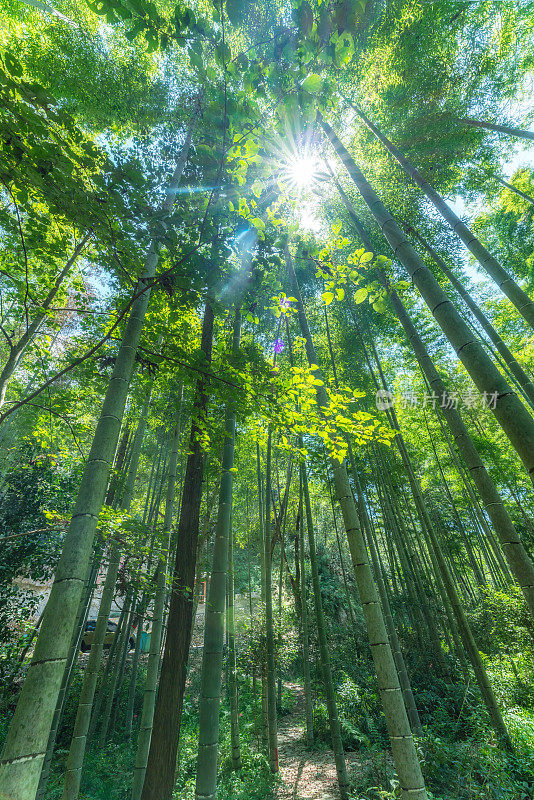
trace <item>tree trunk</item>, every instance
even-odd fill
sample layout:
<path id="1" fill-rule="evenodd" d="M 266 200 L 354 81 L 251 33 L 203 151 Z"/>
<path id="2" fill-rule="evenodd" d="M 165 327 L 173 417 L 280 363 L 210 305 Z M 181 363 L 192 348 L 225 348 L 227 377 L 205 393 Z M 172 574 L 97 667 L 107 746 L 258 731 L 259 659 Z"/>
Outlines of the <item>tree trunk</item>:
<path id="1" fill-rule="evenodd" d="M 492 522 L 511 572 L 522 590 L 531 613 L 534 615 L 534 566 L 521 542 L 510 517 L 498 492 L 477 451 L 469 433 L 459 413 L 447 393 L 446 388 L 430 357 L 422 340 L 414 326 L 396 292 L 390 289 L 389 294 L 396 315 L 401 323 L 424 373 L 432 389 L 444 398 L 441 410 L 453 436 L 455 442 L 479 493 L 483 504 Z"/>
<path id="2" fill-rule="evenodd" d="M 427 533 L 447 595 L 453 611 L 463 643 L 474 671 L 479 688 L 493 727 L 503 746 L 508 750 L 512 750 L 511 742 L 498 705 L 486 673 L 468 621 L 458 596 L 455 586 L 425 504 L 420 485 L 416 478 L 406 446 L 394 409 L 391 407 L 389 415 L 391 426 L 399 432 L 395 439 L 409 479 L 415 502 L 424 523 L 422 527 L 423 533 Z M 382 376 L 384 388 L 388 388 Z"/>
<path id="3" fill-rule="evenodd" d="M 433 436 L 432 436 L 426 415 L 426 409 L 424 409 L 425 423 L 429 440 L 436 464 L 437 464 L 441 479 L 441 483 L 447 496 L 456 523 L 456 527 L 462 541 L 476 584 L 479 589 L 487 586 L 486 578 L 480 565 L 477 560 L 476 555 L 469 536 L 466 531 L 442 468 L 441 461 L 438 455 Z"/>
<path id="4" fill-rule="evenodd" d="M 14 797 L 18 800 L 34 800 L 63 675 L 75 626 L 77 613 L 90 560 L 98 519 L 102 506 L 120 430 L 125 404 L 150 295 L 150 282 L 154 275 L 158 259 L 157 247 L 154 242 L 147 256 L 143 275 L 136 284 L 135 294 L 145 289 L 133 302 L 108 387 L 88 458 L 85 465 L 71 522 L 65 537 L 63 548 L 32 659 L 5 742 L 0 765 L 0 796 Z M 172 178 L 172 185 L 178 183 L 184 168 L 191 141 L 195 113 Z M 167 213 L 172 210 L 175 195 L 170 193 L 162 206 Z"/>
<path id="5" fill-rule="evenodd" d="M 234 590 L 233 534 L 231 524 L 230 524 L 228 544 L 228 576 L 227 609 L 228 651 L 228 686 L 230 705 L 231 743 L 232 765 L 234 771 L 239 771 L 241 767 L 241 757 L 239 723 L 239 712 L 236 655 L 235 625 Z"/>
<path id="6" fill-rule="evenodd" d="M 117 542 L 112 542 L 108 566 L 88 660 L 84 673 L 78 708 L 66 767 L 62 800 L 76 800 L 79 794 L 84 759 L 96 688 L 106 634 L 121 558 L 121 548 Z M 132 444 L 132 454 L 120 505 L 124 511 L 129 512 L 133 496 L 133 492 L 146 425 L 146 418 L 151 388 L 150 386 Z M 107 500 L 111 503 L 116 493 L 116 482 L 108 493 Z M 124 459 L 125 451 L 124 446 L 121 458 L 117 458 L 118 469 Z M 121 444 L 126 442 L 125 434 Z"/>
<path id="7" fill-rule="evenodd" d="M 306 744 L 310 747 L 313 743 L 314 738 L 313 723 L 313 710 L 311 686 L 309 640 L 307 598 L 306 565 L 304 538 L 303 511 L 303 491 L 301 478 L 300 485 L 299 514 L 299 523 L 297 533 L 299 541 L 298 556 L 300 560 L 300 585 L 299 600 L 301 623 L 304 686 L 305 702 L 306 737 Z"/>
<path id="8" fill-rule="evenodd" d="M 534 421 L 479 343 L 474 340 L 471 332 L 422 260 L 403 236 L 402 232 L 393 217 L 386 209 L 330 126 L 323 121 L 323 127 L 338 154 L 381 228 L 396 256 L 403 265 L 416 286 L 477 387 L 488 398 L 495 398 L 495 407 L 491 409 L 514 448 L 520 456 L 530 476 L 534 479 Z"/>
<path id="9" fill-rule="evenodd" d="M 272 447 L 272 430 L 269 424 L 268 433 L 266 459 L 265 495 L 264 550 L 265 593 L 266 665 L 266 684 L 268 735 L 269 759 L 271 771 L 277 774 L 279 767 L 278 763 L 277 730 L 276 691 L 273 615 L 272 590 L 272 563 L 271 540 L 271 469 Z"/>
<path id="10" fill-rule="evenodd" d="M 369 519 L 360 482 L 356 470 L 351 448 L 349 452 L 353 477 L 355 485 L 360 515 L 367 538 L 367 542 L 371 557 L 375 579 L 379 593 L 391 647 L 401 686 L 406 709 L 410 722 L 411 729 L 415 735 L 421 736 L 423 732 L 418 712 L 401 649 L 384 583 Z"/>
<path id="11" fill-rule="evenodd" d="M 455 441 L 492 522 L 506 557 L 506 561 L 523 592 L 529 609 L 533 613 L 534 566 L 520 540 L 496 487 L 483 464 L 468 431 L 455 407 L 455 403 L 449 400 L 445 387 L 420 337 L 396 292 L 390 288 L 383 273 L 382 278 L 388 288 L 394 310 L 417 357 L 424 375 L 429 383 L 446 402 L 442 402 L 441 410 L 446 420 Z M 365 229 L 355 213 L 349 200 L 339 185 L 337 185 L 358 233 L 366 249 L 372 249 L 371 242 Z"/>
<path id="12" fill-rule="evenodd" d="M 482 120 L 467 118 L 456 118 L 456 121 L 474 127 L 481 128 L 508 135 L 529 140 L 534 140 L 534 132 L 529 131 L 515 127 L 487 122 Z"/>
<path id="13" fill-rule="evenodd" d="M 316 552 L 314 528 L 306 469 L 305 463 L 301 463 L 300 471 L 303 490 L 308 536 L 310 563 L 320 656 L 322 678 L 325 691 L 332 745 L 336 767 L 338 784 L 341 800 L 348 800 L 349 794 L 349 787 L 337 708 L 327 639 L 326 634 Z"/>
<path id="14" fill-rule="evenodd" d="M 280 653 L 283 644 L 282 627 L 282 600 L 283 586 L 284 564 L 284 543 L 285 535 L 286 515 L 284 515 L 283 526 L 281 533 L 280 544 L 280 554 L 279 567 L 278 588 L 277 617 L 278 626 L 277 639 L 277 652 Z M 277 689 L 277 708 L 280 712 L 282 705 L 282 688 L 283 682 L 281 661 L 279 660 L 278 666 Z"/>
<path id="15" fill-rule="evenodd" d="M 217 521 L 210 583 L 206 607 L 199 710 L 199 738 L 195 797 L 199 800 L 212 800 L 216 797 L 219 735 L 219 719 L 222 679 L 226 585 L 229 562 L 232 508 L 234 452 L 235 438 L 236 414 L 228 401 L 225 416 L 225 430 Z M 237 310 L 234 325 L 233 356 L 237 355 L 239 348 L 241 316 Z"/>
<path id="16" fill-rule="evenodd" d="M 79 793 L 83 763 L 92 708 L 109 616 L 113 598 L 121 556 L 121 549 L 116 543 L 112 543 L 110 556 L 91 648 L 84 674 L 73 734 L 66 766 L 64 787 L 61 800 L 75 800 Z"/>
<path id="17" fill-rule="evenodd" d="M 175 420 L 170 432 L 170 453 L 164 518 L 165 552 L 161 555 L 155 576 L 156 590 L 153 605 L 152 626 L 148 662 L 140 721 L 136 757 L 133 775 L 132 800 L 139 800 L 142 792 L 151 738 L 158 680 L 166 587 L 167 561 L 171 543 L 171 534 L 174 511 L 179 448 L 182 431 L 181 420 L 181 413 L 183 396 L 180 388 L 179 395 L 179 406 L 176 410 Z"/>
<path id="18" fill-rule="evenodd" d="M 468 621 L 459 599 L 451 574 L 432 526 L 427 526 L 430 542 L 435 555 L 442 579 L 457 622 L 460 635 L 474 671 L 477 682 L 493 728 L 502 745 L 506 750 L 513 751 L 513 747 L 507 730 L 477 647 Z"/>
<path id="19" fill-rule="evenodd" d="M 109 697 L 109 714 L 107 707 L 102 727 L 101 736 L 100 740 L 102 749 L 107 746 L 110 737 L 113 733 L 115 727 L 120 700 L 120 694 L 124 678 L 127 657 L 130 650 L 131 633 L 136 604 L 137 604 L 137 588 L 132 588 L 129 593 L 129 607 L 127 623 L 124 630 L 124 635 L 121 644 L 120 658 L 118 664 L 118 669 L 116 675 L 116 679 L 111 689 Z"/>
<path id="20" fill-rule="evenodd" d="M 146 591 L 143 591 L 141 598 L 135 610 L 135 613 L 138 620 L 137 625 L 137 631 L 129 681 L 128 694 L 126 706 L 125 721 L 125 738 L 130 742 L 132 734 L 135 699 L 138 671 L 141 649 L 141 638 L 147 606 L 147 602 Z"/>
<path id="21" fill-rule="evenodd" d="M 61 686 L 51 728 L 45 757 L 36 796 L 37 800 L 42 800 L 45 794 L 58 731 L 62 721 L 66 698 L 77 660 L 89 612 L 103 553 L 103 545 L 99 542 L 96 548 L 90 575 L 86 595 L 83 599 L 79 613 L 78 620 Z"/>
<path id="22" fill-rule="evenodd" d="M 445 275 L 462 298 L 481 326 L 521 388 L 531 406 L 534 406 L 534 384 L 517 361 L 496 330 L 474 300 L 431 245 L 416 231 L 411 227 L 407 227 L 407 232 L 412 234 L 422 245 Z"/>
<path id="23" fill-rule="evenodd" d="M 154 721 L 141 800 L 170 800 L 173 791 L 183 698 L 192 625 L 193 597 L 204 465 L 204 454 L 200 440 L 201 428 L 206 416 L 208 399 L 206 393 L 207 378 L 203 377 L 197 382 L 194 404 L 194 410 L 178 527 L 176 557 L 174 568 L 166 638 L 154 715 Z M 202 327 L 201 348 L 207 364 L 211 363 L 214 315 L 209 299 L 206 303 Z"/>
<path id="24" fill-rule="evenodd" d="M 265 542 L 264 519 L 264 511 L 262 499 L 262 476 L 260 452 L 258 442 L 256 442 L 256 452 L 258 495 L 259 528 L 260 548 L 261 576 L 261 601 L 264 610 L 265 604 L 266 585 L 265 580 Z M 263 635 L 260 652 L 261 664 L 261 702 L 262 709 L 261 722 L 262 744 L 266 751 L 269 746 L 267 686 L 266 679 L 266 665 L 265 638 Z"/>
<path id="25" fill-rule="evenodd" d="M 383 705 L 395 763 L 401 788 L 407 800 L 427 800 L 427 794 L 416 749 L 413 740 L 393 656 L 389 642 L 378 595 L 372 576 L 365 545 L 345 465 L 332 459 L 332 466 L 337 497 L 341 507 L 352 561 L 377 675 L 380 694 Z M 298 299 L 297 308 L 302 335 L 305 340 L 307 358 L 310 365 L 318 363 L 290 253 L 286 245 L 285 253 L 288 270 L 293 292 Z M 317 386 L 317 399 L 319 406 L 326 406 L 328 402 L 325 386 Z"/>
<path id="26" fill-rule="evenodd" d="M 534 198 L 511 184 L 498 176 L 495 176 L 496 180 L 512 192 L 534 205 Z"/>
<path id="27" fill-rule="evenodd" d="M 514 280 L 460 219 L 436 191 L 401 153 L 357 107 L 352 106 L 360 118 L 420 188 L 445 220 L 453 231 L 457 235 L 479 263 L 515 307 L 518 312 L 533 329 L 534 327 L 534 303 Z"/>

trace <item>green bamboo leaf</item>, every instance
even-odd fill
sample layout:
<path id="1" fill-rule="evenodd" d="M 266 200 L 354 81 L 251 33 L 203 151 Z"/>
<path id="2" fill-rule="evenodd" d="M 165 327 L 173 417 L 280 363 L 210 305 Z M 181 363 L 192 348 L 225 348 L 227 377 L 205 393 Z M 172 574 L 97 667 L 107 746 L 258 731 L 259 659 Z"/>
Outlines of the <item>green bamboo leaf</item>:
<path id="1" fill-rule="evenodd" d="M 215 60 L 222 66 L 231 59 L 231 51 L 229 46 L 225 43 L 220 42 L 217 46 L 215 50 Z"/>
<path id="2" fill-rule="evenodd" d="M 304 80 L 302 84 L 303 89 L 310 94 L 317 94 L 321 88 L 323 83 L 323 80 L 321 76 L 315 73 L 310 73 Z"/>
<path id="3" fill-rule="evenodd" d="M 4 60 L 6 68 L 11 75 L 16 77 L 20 77 L 23 72 L 23 68 L 19 60 L 10 52 L 5 52 L 4 56 Z"/>

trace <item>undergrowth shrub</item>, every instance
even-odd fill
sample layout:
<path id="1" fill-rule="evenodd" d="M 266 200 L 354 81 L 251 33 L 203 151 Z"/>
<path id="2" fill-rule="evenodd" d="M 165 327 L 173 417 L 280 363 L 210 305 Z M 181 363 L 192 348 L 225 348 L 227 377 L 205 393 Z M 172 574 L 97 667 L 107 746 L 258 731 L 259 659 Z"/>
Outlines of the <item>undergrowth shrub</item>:
<path id="1" fill-rule="evenodd" d="M 444 800 L 531 800 L 534 787 L 534 781 L 531 770 L 532 766 L 525 757 L 506 754 L 490 742 L 452 742 L 436 737 L 426 737 L 422 743 L 422 766 L 424 777 L 435 796 Z"/>
<path id="2" fill-rule="evenodd" d="M 348 751 L 357 751 L 368 745 L 369 741 L 367 737 L 351 723 L 351 721 L 338 713 L 340 725 L 342 741 L 344 749 Z M 314 730 L 314 739 L 331 747 L 331 742 L 330 729 L 327 708 L 325 704 L 321 703 L 314 708 L 313 716 Z"/>

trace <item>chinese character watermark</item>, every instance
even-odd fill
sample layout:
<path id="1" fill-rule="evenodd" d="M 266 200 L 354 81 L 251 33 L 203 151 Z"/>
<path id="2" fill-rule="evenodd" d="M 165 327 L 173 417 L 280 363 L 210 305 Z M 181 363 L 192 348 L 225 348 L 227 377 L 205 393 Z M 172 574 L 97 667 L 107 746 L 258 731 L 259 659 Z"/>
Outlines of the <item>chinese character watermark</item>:
<path id="1" fill-rule="evenodd" d="M 479 393 L 470 389 L 463 394 L 456 391 L 442 391 L 440 395 L 434 391 L 428 391 L 419 395 L 411 389 L 397 395 L 385 389 L 381 389 L 376 392 L 375 399 L 376 408 L 383 411 L 390 409 L 395 406 L 403 408 L 440 408 L 446 410 L 452 409 L 457 410 L 460 405 L 469 409 L 484 408 L 495 409 L 498 397 L 498 391 Z"/>

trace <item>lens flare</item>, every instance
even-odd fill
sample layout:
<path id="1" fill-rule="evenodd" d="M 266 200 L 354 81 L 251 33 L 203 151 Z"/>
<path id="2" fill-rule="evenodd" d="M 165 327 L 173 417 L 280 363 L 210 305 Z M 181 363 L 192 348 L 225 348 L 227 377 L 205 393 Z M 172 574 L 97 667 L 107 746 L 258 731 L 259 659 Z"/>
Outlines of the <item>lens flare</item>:
<path id="1" fill-rule="evenodd" d="M 302 191 L 310 189 L 314 182 L 317 171 L 317 161 L 314 155 L 305 153 L 288 164 L 287 171 L 288 180 L 297 190 Z"/>
<path id="2" fill-rule="evenodd" d="M 282 170 L 282 176 L 284 181 L 292 191 L 300 193 L 305 193 L 312 189 L 318 170 L 318 165 L 316 156 L 306 151 L 301 154 L 292 154 L 292 157 L 288 158 Z"/>

